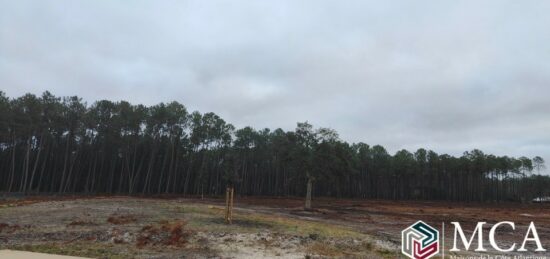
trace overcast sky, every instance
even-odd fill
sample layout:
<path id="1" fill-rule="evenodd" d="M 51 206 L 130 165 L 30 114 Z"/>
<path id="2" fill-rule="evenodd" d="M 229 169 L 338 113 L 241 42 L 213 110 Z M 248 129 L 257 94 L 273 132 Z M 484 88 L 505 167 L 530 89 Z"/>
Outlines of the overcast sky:
<path id="1" fill-rule="evenodd" d="M 550 1 L 295 1 L 115 1 L 111 0 L 99 1 L 8 1 L 0 0 L 0 89 L 13 98 L 28 92 L 39 94 L 47 89 L 57 96 L 78 95 L 89 103 L 99 99 L 124 100 L 148 105 L 175 100 L 194 110 L 215 112 L 238 127 L 246 126 L 293 129 L 298 121 L 307 120 L 315 125 L 334 128 L 345 141 L 384 145 L 392 153 L 403 148 L 411 150 L 423 147 L 455 155 L 474 148 L 499 155 L 528 156 L 540 155 L 550 162 Z"/>

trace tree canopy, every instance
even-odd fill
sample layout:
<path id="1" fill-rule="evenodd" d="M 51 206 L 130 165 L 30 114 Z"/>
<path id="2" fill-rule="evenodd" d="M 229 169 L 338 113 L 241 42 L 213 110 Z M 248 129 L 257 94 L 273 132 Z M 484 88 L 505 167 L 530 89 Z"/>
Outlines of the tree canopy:
<path id="1" fill-rule="evenodd" d="M 415 151 L 401 150 L 392 155 L 382 146 L 363 143 L 348 143 L 340 139 L 337 132 L 328 128 L 316 128 L 307 122 L 299 122 L 295 130 L 242 128 L 238 129 L 214 113 L 189 112 L 184 105 L 177 102 L 163 103 L 151 106 L 137 105 L 124 101 L 100 100 L 89 105 L 76 96 L 57 97 L 46 91 L 40 96 L 29 94 L 16 98 L 9 98 L 0 91 L 0 191 L 34 193 L 88 193 L 222 195 L 227 184 L 235 185 L 237 192 L 243 195 L 304 196 L 310 184 L 314 195 L 321 196 L 362 198 L 473 201 L 518 201 L 548 194 L 549 176 L 534 175 L 544 169 L 544 160 L 540 157 L 529 158 L 491 155 L 475 149 L 457 157 L 420 148 Z"/>

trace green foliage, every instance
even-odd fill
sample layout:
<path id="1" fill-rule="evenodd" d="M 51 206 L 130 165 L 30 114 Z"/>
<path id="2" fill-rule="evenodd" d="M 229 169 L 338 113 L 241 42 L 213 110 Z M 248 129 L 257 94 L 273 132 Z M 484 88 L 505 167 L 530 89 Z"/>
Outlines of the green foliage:
<path id="1" fill-rule="evenodd" d="M 533 171 L 539 173 L 545 168 L 543 158 L 496 156 L 474 149 L 456 157 L 420 148 L 413 153 L 403 149 L 391 156 L 383 146 L 360 143 L 350 144 L 341 140 L 335 130 L 327 128 L 316 128 L 308 122 L 300 122 L 293 131 L 263 129 L 259 130 L 249 127 L 238 129 L 214 113 L 188 112 L 185 106 L 177 102 L 161 103 L 153 106 L 135 105 L 125 101 L 113 102 L 105 99 L 88 105 L 76 96 L 59 98 L 46 91 L 40 97 L 29 94 L 11 100 L 0 90 L 0 191 L 15 192 L 67 192 L 148 194 L 167 193 L 202 195 L 222 195 L 227 184 L 235 186 L 239 195 L 305 195 L 307 182 L 314 183 L 313 194 L 324 196 L 397 199 L 441 199 L 463 201 L 479 201 L 524 200 L 549 194 L 548 188 L 541 184 L 549 181 L 547 176 L 532 176 Z"/>

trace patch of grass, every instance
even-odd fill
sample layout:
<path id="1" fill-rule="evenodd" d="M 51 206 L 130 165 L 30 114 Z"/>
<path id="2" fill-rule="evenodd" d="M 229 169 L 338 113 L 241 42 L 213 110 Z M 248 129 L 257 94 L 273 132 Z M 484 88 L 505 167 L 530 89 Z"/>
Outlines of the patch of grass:
<path id="1" fill-rule="evenodd" d="M 194 205 L 192 206 L 183 206 L 181 209 L 189 223 L 189 227 L 197 228 L 197 230 L 210 231 L 241 232 L 249 233 L 258 231 L 264 229 L 269 229 L 270 231 L 279 232 L 296 235 L 307 236 L 311 234 L 315 234 L 321 238 L 325 237 L 344 238 L 358 238 L 365 237 L 365 235 L 346 227 L 328 224 L 321 222 L 310 221 L 256 213 L 243 213 L 235 210 L 233 213 L 233 224 L 229 225 L 225 223 L 223 218 L 224 212 L 223 207 L 219 207 L 202 205 Z"/>
<path id="2" fill-rule="evenodd" d="M 185 215 L 194 214 L 200 215 L 221 213 L 222 216 L 224 208 L 220 206 L 215 206 L 202 204 L 184 203 L 186 204 L 180 203 L 176 205 L 172 203 L 159 203 L 160 207 L 161 207 L 173 213 L 184 213 Z"/>
<path id="3" fill-rule="evenodd" d="M 185 205 L 187 206 L 183 206 L 180 208 L 183 213 L 188 214 L 201 214 L 214 215 L 218 214 L 223 215 L 223 208 L 214 206 L 198 205 Z"/>
<path id="4" fill-rule="evenodd" d="M 391 258 L 396 255 L 388 251 L 378 251 L 374 245 L 370 242 L 370 236 L 355 230 L 349 227 L 321 222 L 253 212 L 243 212 L 238 210 L 234 210 L 232 224 L 226 224 L 224 220 L 224 207 L 193 204 L 179 207 L 188 223 L 188 227 L 192 228 L 193 230 L 213 233 L 256 233 L 268 231 L 268 232 L 301 237 L 308 242 L 305 248 L 307 253 L 313 256 L 321 256 L 331 258 L 335 257 L 384 258 Z"/>
<path id="5" fill-rule="evenodd" d="M 104 244 L 98 246 L 92 243 L 76 243 L 66 244 L 53 243 L 49 244 L 44 244 L 24 245 L 8 247 L 7 248 L 12 250 L 16 250 L 52 254 L 76 256 L 95 258 L 99 258 L 122 259 L 128 257 L 126 256 L 120 255 L 109 249 L 109 247 Z"/>
<path id="6" fill-rule="evenodd" d="M 271 225 L 276 231 L 305 236 L 316 234 L 321 238 L 325 237 L 342 238 L 358 238 L 365 237 L 365 235 L 342 226 L 332 225 L 320 222 L 295 219 L 259 214 L 238 214 L 235 218 L 239 219 L 243 218 L 250 221 L 257 222 L 257 224 Z"/>
<path id="7" fill-rule="evenodd" d="M 215 217 L 201 217 L 193 218 L 189 220 L 189 227 L 194 230 L 206 232 L 231 233 L 256 233 L 268 229 L 272 229 L 271 225 L 258 223 L 258 222 L 236 219 L 233 220 L 233 224 L 226 224 L 222 215 Z"/>

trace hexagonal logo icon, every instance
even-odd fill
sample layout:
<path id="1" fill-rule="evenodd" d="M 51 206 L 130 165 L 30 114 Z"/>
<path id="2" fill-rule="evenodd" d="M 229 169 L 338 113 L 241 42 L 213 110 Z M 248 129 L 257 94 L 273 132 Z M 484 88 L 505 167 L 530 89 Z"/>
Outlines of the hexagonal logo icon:
<path id="1" fill-rule="evenodd" d="M 412 225 L 402 231 L 402 253 L 412 259 L 427 259 L 439 253 L 439 231 L 432 227 L 422 221 L 418 221 Z"/>

